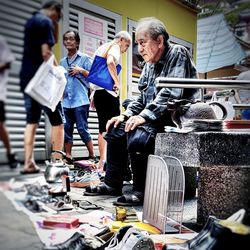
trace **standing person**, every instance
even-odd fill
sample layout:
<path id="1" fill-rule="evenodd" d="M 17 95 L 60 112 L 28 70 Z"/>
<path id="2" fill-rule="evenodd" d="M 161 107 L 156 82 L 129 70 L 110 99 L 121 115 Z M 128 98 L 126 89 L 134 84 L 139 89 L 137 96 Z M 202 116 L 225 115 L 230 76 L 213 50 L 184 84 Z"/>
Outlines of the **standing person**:
<path id="1" fill-rule="evenodd" d="M 168 100 L 184 98 L 194 100 L 198 95 L 199 91 L 194 89 L 168 88 L 157 89 L 155 85 L 155 79 L 158 77 L 197 78 L 197 73 L 195 67 L 188 51 L 182 46 L 168 43 L 169 35 L 163 23 L 159 20 L 153 17 L 150 17 L 139 20 L 136 30 L 135 37 L 138 44 L 138 50 L 140 54 L 146 62 L 139 80 L 138 86 L 140 94 L 136 100 L 130 102 L 125 112 L 109 120 L 106 127 L 108 132 L 105 137 L 107 141 L 107 168 L 104 183 L 94 187 L 87 187 L 84 195 L 118 195 L 122 193 L 123 181 L 129 152 L 133 177 L 133 193 L 121 195 L 113 205 L 143 205 L 148 155 L 154 153 L 154 147 L 155 137 L 157 132 L 164 132 L 164 125 L 172 125 L 172 123 L 168 109 Z"/>
<path id="2" fill-rule="evenodd" d="M 14 60 L 14 56 L 9 48 L 9 47 L 3 36 L 0 35 L 0 138 L 3 142 L 4 145 L 6 149 L 6 153 L 8 161 L 10 168 L 14 168 L 18 167 L 19 163 L 16 156 L 12 151 L 9 136 L 7 129 L 5 125 L 6 118 L 5 113 L 5 106 L 7 87 L 7 83 L 9 71 L 11 64 Z"/>
<path id="3" fill-rule="evenodd" d="M 88 150 L 90 159 L 95 159 L 92 139 L 88 129 L 88 124 L 89 108 L 90 104 L 88 95 L 90 88 L 89 82 L 85 80 L 91 67 L 92 61 L 88 56 L 78 51 L 80 43 L 80 37 L 77 31 L 66 31 L 63 36 L 63 43 L 68 52 L 67 57 L 65 57 L 60 61 L 60 65 L 62 65 L 68 72 L 66 74 L 67 82 L 62 103 L 64 108 L 65 122 L 64 126 L 65 136 L 64 145 L 66 156 L 66 160 L 68 164 L 73 164 L 72 152 L 74 124 L 76 124 L 77 129 L 80 136 L 82 140 L 85 144 Z"/>
<path id="4" fill-rule="evenodd" d="M 95 53 L 95 55 L 102 56 L 108 51 L 107 56 L 107 63 L 109 71 L 114 81 L 114 91 L 109 91 L 102 88 L 98 86 L 94 85 L 94 93 L 92 101 L 91 106 L 95 108 L 98 116 L 99 126 L 98 143 L 100 158 L 99 165 L 99 169 L 103 169 L 105 160 L 106 162 L 106 141 L 104 140 L 103 135 L 106 131 L 106 123 L 111 117 L 116 116 L 120 114 L 120 104 L 118 92 L 119 92 L 120 86 L 119 80 L 116 69 L 116 65 L 118 64 L 121 54 L 126 52 L 132 41 L 131 37 L 129 33 L 125 31 L 121 31 L 116 34 L 112 42 L 105 43 L 99 47 Z"/>
<path id="5" fill-rule="evenodd" d="M 55 37 L 58 37 L 55 33 L 58 29 L 58 23 L 60 19 L 62 6 L 56 1 L 46 1 L 43 5 L 41 10 L 34 13 L 32 17 L 26 22 L 24 34 L 24 49 L 21 69 L 20 74 L 20 82 L 22 92 L 35 74 L 41 64 L 49 59 L 52 54 L 52 48 L 55 43 Z M 24 93 L 25 106 L 26 112 L 26 127 L 24 137 L 25 156 L 24 169 L 20 172 L 23 174 L 38 173 L 41 169 L 36 165 L 33 152 L 36 130 L 38 126 L 42 109 L 47 114 L 52 126 L 51 137 L 52 150 L 63 150 L 64 132 L 63 120 L 64 118 L 61 102 L 57 105 L 56 109 L 53 113 L 49 108 L 41 105 L 28 95 Z M 53 154 L 54 159 L 60 159 L 62 155 L 58 154 Z"/>

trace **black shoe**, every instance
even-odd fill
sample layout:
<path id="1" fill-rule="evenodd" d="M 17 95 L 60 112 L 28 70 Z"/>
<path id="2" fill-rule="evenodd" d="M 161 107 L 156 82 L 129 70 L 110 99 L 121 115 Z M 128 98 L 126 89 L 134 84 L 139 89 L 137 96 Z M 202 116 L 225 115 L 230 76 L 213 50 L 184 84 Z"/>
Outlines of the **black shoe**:
<path id="1" fill-rule="evenodd" d="M 15 168 L 19 167 L 20 165 L 19 159 L 18 161 L 16 154 L 14 153 L 9 154 L 7 155 L 8 161 L 10 168 L 14 169 Z"/>
<path id="2" fill-rule="evenodd" d="M 163 246 L 163 250 L 174 250 L 178 249 L 187 250 L 199 250 L 203 249 L 214 250 L 225 250 L 246 249 L 245 246 L 250 246 L 250 229 L 249 227 L 238 222 L 232 221 L 212 219 L 207 226 L 208 226 L 207 230 L 202 231 L 200 236 L 193 240 L 193 244 L 188 244 L 191 242 L 189 241 L 185 244 L 171 244 Z"/>
<path id="3" fill-rule="evenodd" d="M 74 158 L 66 157 L 65 158 L 65 163 L 68 165 L 74 165 L 74 160 L 75 162 Z"/>

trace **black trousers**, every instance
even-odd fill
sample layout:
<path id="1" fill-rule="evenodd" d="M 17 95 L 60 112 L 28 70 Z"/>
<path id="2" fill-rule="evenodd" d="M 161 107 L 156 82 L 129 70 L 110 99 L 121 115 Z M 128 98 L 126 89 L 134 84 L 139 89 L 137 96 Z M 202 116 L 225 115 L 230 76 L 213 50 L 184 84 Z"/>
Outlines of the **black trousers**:
<path id="1" fill-rule="evenodd" d="M 122 188 L 128 162 L 128 156 L 130 156 L 130 160 L 132 172 L 133 180 L 133 190 L 136 191 L 144 192 L 145 186 L 148 155 L 154 153 L 154 146 L 156 131 L 151 129 L 150 136 L 150 140 L 144 140 L 140 133 L 138 138 L 134 133 L 141 127 L 137 127 L 132 133 L 126 133 L 124 130 L 125 126 L 125 122 L 122 122 L 119 127 L 110 129 L 105 136 L 107 143 L 107 165 L 105 178 L 104 182 L 109 186 L 121 190 Z M 147 136 L 147 129 L 143 131 L 144 135 L 142 136 Z"/>

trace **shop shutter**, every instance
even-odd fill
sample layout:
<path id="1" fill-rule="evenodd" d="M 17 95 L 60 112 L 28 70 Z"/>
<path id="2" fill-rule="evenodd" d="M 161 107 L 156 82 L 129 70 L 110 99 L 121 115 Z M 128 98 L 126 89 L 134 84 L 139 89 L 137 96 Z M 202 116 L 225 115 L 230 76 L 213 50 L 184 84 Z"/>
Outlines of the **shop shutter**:
<path id="1" fill-rule="evenodd" d="M 0 34 L 4 36 L 8 43 L 15 57 L 15 61 L 11 67 L 7 88 L 6 114 L 7 118 L 6 125 L 10 135 L 12 148 L 16 151 L 22 160 L 24 156 L 24 146 L 23 141 L 26 122 L 25 121 L 26 113 L 24 107 L 23 95 L 20 91 L 19 84 L 19 74 L 21 63 L 23 48 L 23 31 L 26 20 L 32 15 L 32 13 L 40 8 L 42 0 L 19 0 L 13 1 L 5 0 L 1 0 L 0 29 Z M 35 153 L 35 158 L 38 160 L 46 158 L 45 120 L 44 115 L 41 120 L 40 126 L 37 131 L 34 151 Z M 1 141 L 0 142 L 0 163 L 6 162 L 5 150 Z"/>
<path id="2" fill-rule="evenodd" d="M 111 13 L 111 12 L 90 4 L 85 2 L 74 1 L 70 1 L 66 0 L 68 1 L 64 1 L 64 15 L 65 17 L 65 12 L 69 11 L 68 20 L 64 19 L 64 27 L 65 31 L 69 29 L 76 30 L 74 31 L 79 31 L 79 14 L 84 13 L 101 19 L 106 21 L 108 26 L 107 37 L 107 41 L 113 40 L 114 36 L 117 32 L 121 30 L 120 25 L 120 21 L 121 17 L 116 14 Z M 91 134 L 93 141 L 95 154 L 96 152 L 97 156 L 99 152 L 98 149 L 98 124 L 97 113 L 91 110 L 89 114 L 88 124 L 89 126 L 89 130 Z M 88 156 L 88 152 L 77 131 L 76 126 L 74 129 L 74 136 L 73 134 L 74 141 L 72 153 L 75 158 L 79 157 Z M 64 49 L 63 54 L 66 55 L 66 51 Z"/>

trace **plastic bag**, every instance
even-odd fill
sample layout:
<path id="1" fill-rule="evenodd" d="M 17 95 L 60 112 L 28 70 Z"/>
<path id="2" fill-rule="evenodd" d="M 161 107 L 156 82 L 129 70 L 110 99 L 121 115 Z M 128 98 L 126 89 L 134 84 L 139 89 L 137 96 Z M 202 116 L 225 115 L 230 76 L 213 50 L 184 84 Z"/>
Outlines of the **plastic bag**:
<path id="1" fill-rule="evenodd" d="M 32 79 L 31 79 L 25 89 L 25 93 L 29 95 L 38 102 L 42 105 L 50 108 L 54 112 L 57 105 L 61 99 L 67 82 L 65 75 L 66 70 L 61 66 L 53 66 L 54 59 L 54 55 L 52 55 L 47 62 L 43 62 Z"/>

